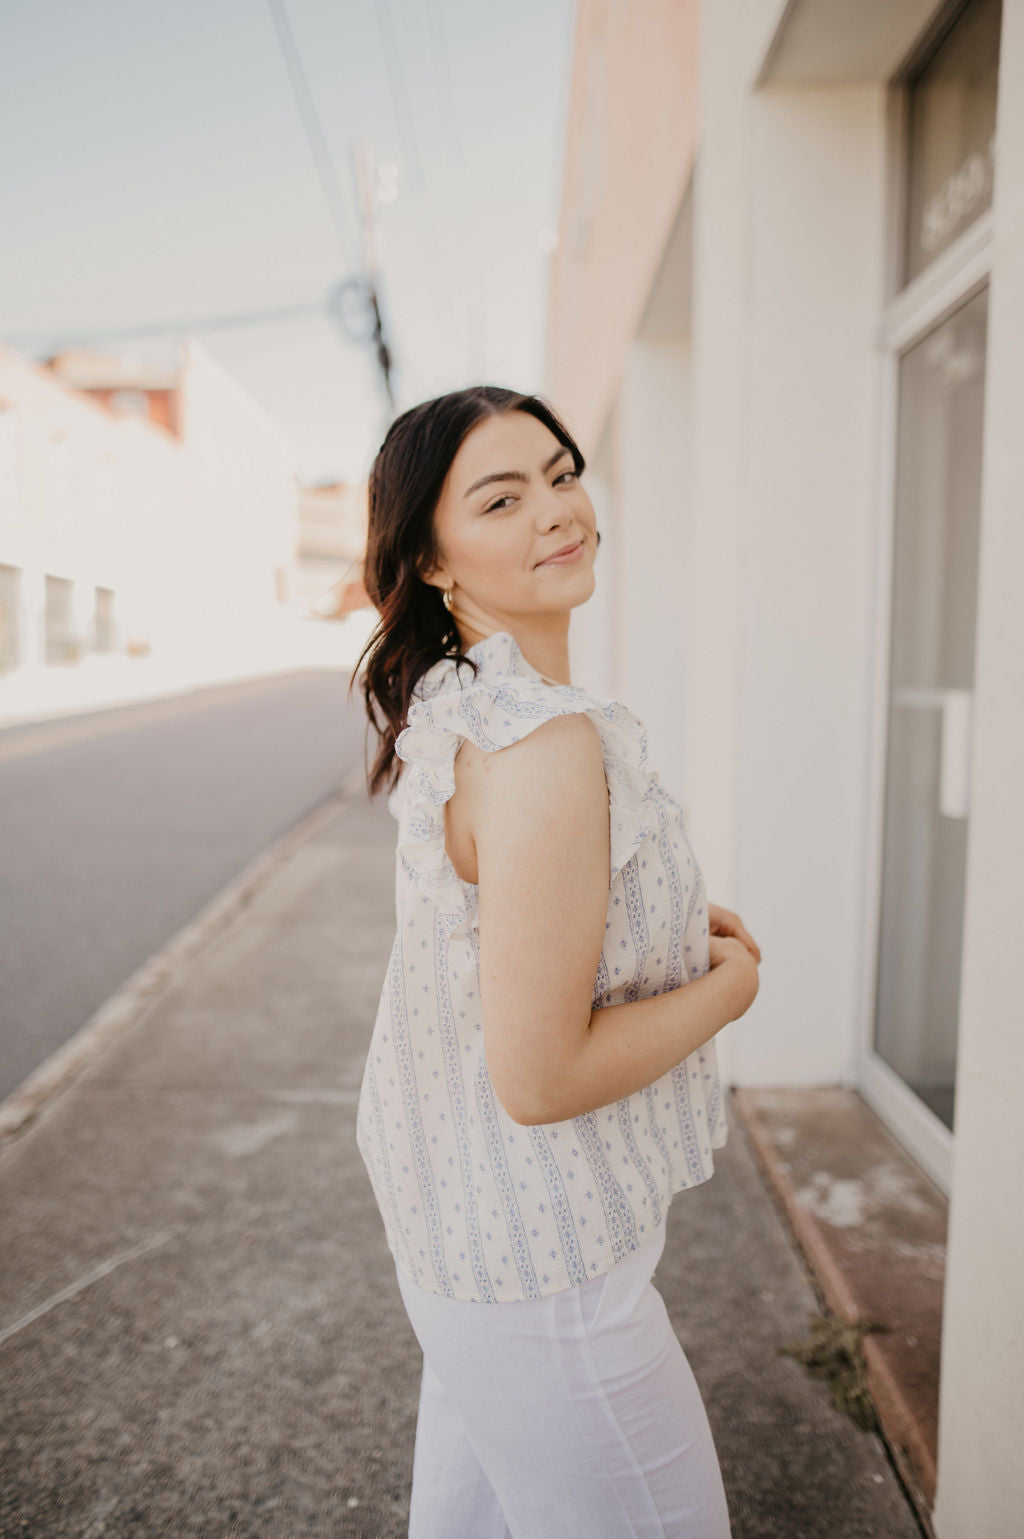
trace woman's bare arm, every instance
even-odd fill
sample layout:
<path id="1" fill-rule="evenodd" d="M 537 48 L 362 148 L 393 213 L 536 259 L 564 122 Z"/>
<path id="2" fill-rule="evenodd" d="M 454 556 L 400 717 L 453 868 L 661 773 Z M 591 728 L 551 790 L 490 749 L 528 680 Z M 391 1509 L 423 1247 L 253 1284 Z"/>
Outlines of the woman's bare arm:
<path id="1" fill-rule="evenodd" d="M 513 746 L 493 752 L 460 753 L 456 762 L 460 793 L 477 856 L 481 984 L 486 1060 L 496 1094 L 512 1119 L 525 1125 L 563 1120 L 609 1104 L 654 1082 L 748 1008 L 756 990 L 756 965 L 739 941 L 727 943 L 735 951 L 707 974 L 673 991 L 593 1011 L 593 988 L 603 944 L 608 904 L 609 806 L 599 732 L 588 716 L 573 714 L 547 721 Z"/>

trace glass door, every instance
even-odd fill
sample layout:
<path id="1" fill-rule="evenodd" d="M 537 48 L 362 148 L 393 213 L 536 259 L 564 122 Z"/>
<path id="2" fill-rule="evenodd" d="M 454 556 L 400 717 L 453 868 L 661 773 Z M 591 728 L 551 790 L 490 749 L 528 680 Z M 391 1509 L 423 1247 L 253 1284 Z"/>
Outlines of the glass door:
<path id="1" fill-rule="evenodd" d="M 954 1130 L 960 976 L 970 792 L 969 773 L 974 676 L 988 288 L 986 284 L 912 346 L 899 358 L 897 457 L 882 877 L 873 1047 L 880 1057 L 948 1130 Z"/>
<path id="2" fill-rule="evenodd" d="M 882 448 L 885 533 L 878 572 L 888 611 L 878 662 L 879 704 L 877 842 L 872 848 L 863 1049 L 857 1077 L 862 1094 L 935 1182 L 948 1192 L 952 1168 L 970 781 L 988 301 L 992 258 L 1002 6 L 999 0 L 952 0 L 938 8 L 892 88 L 890 99 L 889 298 L 882 316 Z"/>

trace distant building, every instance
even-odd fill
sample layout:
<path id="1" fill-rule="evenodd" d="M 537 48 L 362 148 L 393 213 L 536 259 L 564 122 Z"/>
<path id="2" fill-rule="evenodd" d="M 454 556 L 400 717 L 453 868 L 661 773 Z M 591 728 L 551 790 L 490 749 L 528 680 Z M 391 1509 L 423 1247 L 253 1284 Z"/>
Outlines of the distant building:
<path id="1" fill-rule="evenodd" d="M 134 416 L 141 420 L 155 423 L 179 435 L 179 382 L 177 374 L 134 365 L 117 356 L 73 348 L 51 356 L 43 362 L 64 384 L 88 396 L 118 417 Z"/>
<path id="2" fill-rule="evenodd" d="M 45 365 L 0 344 L 0 673 L 73 663 L 90 653 L 238 649 L 296 598 L 300 494 L 294 448 L 271 419 L 197 342 L 189 341 L 174 375 L 134 368 L 115 358 L 78 351 L 59 352 Z"/>
<path id="3" fill-rule="evenodd" d="M 326 619 L 340 619 L 351 612 L 371 606 L 363 582 L 364 560 L 367 531 L 367 484 L 338 482 L 300 488 L 298 517 L 298 537 L 294 573 L 294 594 L 299 605 Z"/>

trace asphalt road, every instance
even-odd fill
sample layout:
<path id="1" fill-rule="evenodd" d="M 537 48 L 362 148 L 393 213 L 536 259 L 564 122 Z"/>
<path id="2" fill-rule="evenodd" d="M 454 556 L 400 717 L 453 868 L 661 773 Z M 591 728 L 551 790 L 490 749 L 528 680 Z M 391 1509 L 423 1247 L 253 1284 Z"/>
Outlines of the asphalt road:
<path id="1" fill-rule="evenodd" d="M 309 669 L 195 691 L 191 694 L 0 731 L 0 835 L 3 859 L 0 881 L 0 1099 L 6 1096 L 71 1035 L 150 957 L 261 851 L 325 798 L 364 756 L 365 715 L 357 691 L 347 698 L 348 670 Z"/>

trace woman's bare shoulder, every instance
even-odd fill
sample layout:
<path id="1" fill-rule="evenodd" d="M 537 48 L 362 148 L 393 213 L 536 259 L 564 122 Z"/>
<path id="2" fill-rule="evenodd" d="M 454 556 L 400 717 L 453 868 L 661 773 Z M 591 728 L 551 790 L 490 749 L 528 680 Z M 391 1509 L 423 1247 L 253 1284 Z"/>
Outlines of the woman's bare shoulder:
<path id="1" fill-rule="evenodd" d="M 554 802 L 570 793 L 575 798 L 592 794 L 597 808 L 600 794 L 607 798 L 600 733 L 594 722 L 583 713 L 569 713 L 544 721 L 517 742 L 496 751 L 487 751 L 468 738 L 461 743 L 454 761 L 455 790 L 446 807 L 446 850 L 461 879 L 474 883 L 478 881 L 477 844 L 510 828 L 517 807 L 549 798 Z"/>
<path id="2" fill-rule="evenodd" d="M 486 749 L 467 737 L 461 744 L 455 758 L 456 783 L 479 788 L 492 783 L 503 792 L 516 787 L 532 784 L 555 764 L 563 771 L 577 769 L 582 772 L 595 763 L 604 763 L 600 731 L 586 713 L 574 711 L 544 719 L 515 742 L 493 750 Z"/>

